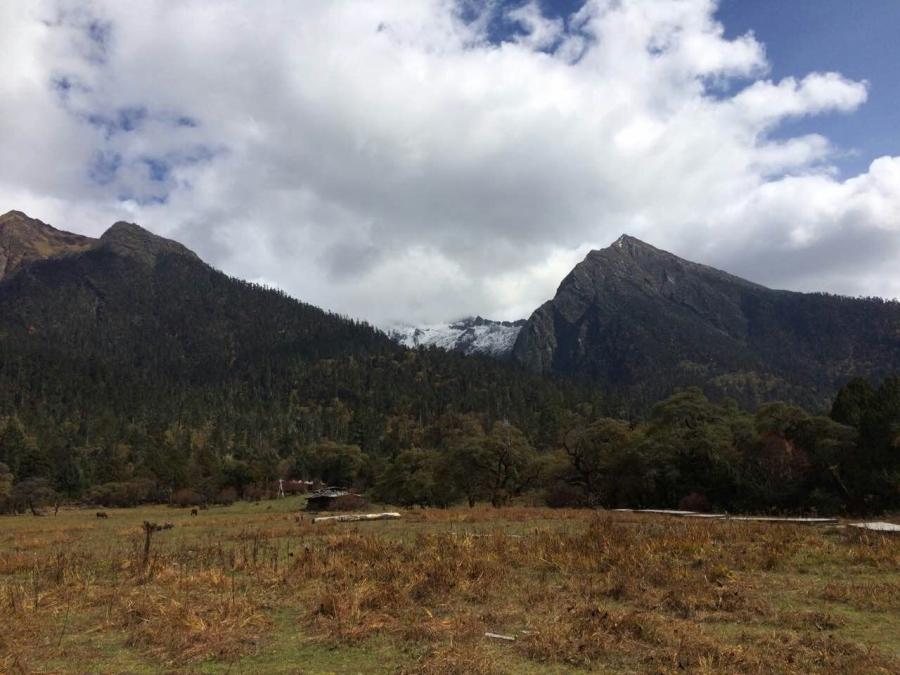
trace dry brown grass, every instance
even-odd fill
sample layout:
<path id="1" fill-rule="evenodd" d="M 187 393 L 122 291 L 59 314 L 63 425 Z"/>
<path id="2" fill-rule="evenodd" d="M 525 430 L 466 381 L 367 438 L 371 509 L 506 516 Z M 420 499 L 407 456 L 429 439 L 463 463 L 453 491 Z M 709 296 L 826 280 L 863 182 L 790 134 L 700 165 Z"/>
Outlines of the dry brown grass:
<path id="1" fill-rule="evenodd" d="M 143 565 L 139 524 L 149 510 L 115 512 L 108 523 L 87 524 L 90 513 L 69 512 L 55 519 L 5 519 L 0 549 L 0 672 L 117 670 L 124 654 L 135 664 L 160 662 L 175 670 L 215 664 L 252 663 L 270 650 L 286 673 L 301 664 L 309 671 L 329 670 L 328 659 L 355 645 L 388 644 L 393 662 L 370 662 L 373 672 L 471 673 L 586 670 L 713 673 L 900 672 L 900 541 L 799 527 L 525 508 L 414 510 L 399 522 L 317 525 L 287 513 L 236 505 L 192 520 L 176 512 L 175 529 L 156 535 L 149 564 Z M 515 642 L 497 642 L 484 638 L 486 630 L 516 636 Z M 303 645 L 291 651 L 282 646 L 290 637 Z M 867 621 L 876 619 L 880 629 L 867 634 Z"/>
<path id="2" fill-rule="evenodd" d="M 900 580 L 894 581 L 831 581 L 824 586 L 821 593 L 821 598 L 828 601 L 842 603 L 860 610 L 870 610 L 895 613 L 893 614 L 900 615 Z"/>

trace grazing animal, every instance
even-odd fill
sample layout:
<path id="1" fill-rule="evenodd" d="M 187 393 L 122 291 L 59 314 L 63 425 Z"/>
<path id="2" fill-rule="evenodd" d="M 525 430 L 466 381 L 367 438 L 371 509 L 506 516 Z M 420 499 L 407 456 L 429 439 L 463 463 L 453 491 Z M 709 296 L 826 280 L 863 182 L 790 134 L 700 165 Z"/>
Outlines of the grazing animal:
<path id="1" fill-rule="evenodd" d="M 96 512 L 96 518 L 100 519 L 100 518 L 104 519 L 108 519 L 108 514 L 104 512 Z"/>
<path id="2" fill-rule="evenodd" d="M 196 508 L 192 508 L 191 511 L 191 516 L 197 516 L 198 514 L 198 509 Z"/>

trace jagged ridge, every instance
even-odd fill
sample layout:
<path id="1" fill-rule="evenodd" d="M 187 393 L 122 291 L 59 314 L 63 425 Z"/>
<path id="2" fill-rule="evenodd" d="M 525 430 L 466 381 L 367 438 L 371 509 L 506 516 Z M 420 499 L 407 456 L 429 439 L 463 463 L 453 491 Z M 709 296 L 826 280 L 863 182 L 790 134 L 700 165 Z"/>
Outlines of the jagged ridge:
<path id="1" fill-rule="evenodd" d="M 151 264 L 155 263 L 159 256 L 166 253 L 186 256 L 198 261 L 198 256 L 180 243 L 156 235 L 134 223 L 118 222 L 113 225 L 98 239 L 59 230 L 39 220 L 31 218 L 20 211 L 14 210 L 0 216 L 0 282 L 36 262 L 73 255 L 99 249 L 104 249 Z"/>
<path id="2" fill-rule="evenodd" d="M 451 351 L 457 351 L 468 355 L 475 354 L 483 354 L 503 359 L 508 356 L 525 321 L 495 321 L 478 317 L 470 317 L 451 323 L 420 326 L 391 326 L 386 329 L 387 334 L 396 342 L 408 348 L 431 346 Z"/>

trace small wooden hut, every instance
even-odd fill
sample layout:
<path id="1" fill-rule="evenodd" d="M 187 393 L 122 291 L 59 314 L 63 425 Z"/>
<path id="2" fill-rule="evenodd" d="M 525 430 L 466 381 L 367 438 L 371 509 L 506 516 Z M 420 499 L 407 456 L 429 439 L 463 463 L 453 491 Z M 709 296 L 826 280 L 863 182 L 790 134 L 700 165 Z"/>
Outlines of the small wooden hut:
<path id="1" fill-rule="evenodd" d="M 332 487 L 328 487 L 313 493 L 308 496 L 306 510 L 314 512 L 329 511 L 352 511 L 361 509 L 367 505 L 366 500 L 360 495 L 353 493 L 341 488 Z"/>

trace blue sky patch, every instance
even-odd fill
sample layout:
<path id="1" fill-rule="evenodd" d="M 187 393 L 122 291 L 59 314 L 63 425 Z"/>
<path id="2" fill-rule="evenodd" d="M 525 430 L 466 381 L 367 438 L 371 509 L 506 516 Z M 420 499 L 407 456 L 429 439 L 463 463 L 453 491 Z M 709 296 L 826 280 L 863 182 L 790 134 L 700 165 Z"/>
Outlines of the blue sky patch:
<path id="1" fill-rule="evenodd" d="M 113 27 L 111 22 L 92 19 L 85 25 L 85 34 L 89 42 L 90 48 L 88 57 L 92 61 L 99 63 L 105 63 L 107 59 L 112 37 Z"/>
<path id="2" fill-rule="evenodd" d="M 127 133 L 137 131 L 151 115 L 145 106 L 133 106 L 120 108 L 111 114 L 95 113 L 90 113 L 85 116 L 86 121 L 91 125 L 102 130 L 107 139 L 120 132 Z"/>
<path id="3" fill-rule="evenodd" d="M 171 166 L 164 160 L 160 158 L 150 157 L 145 157 L 142 161 L 147 166 L 149 174 L 150 180 L 156 182 L 164 182 L 170 175 Z"/>
<path id="4" fill-rule="evenodd" d="M 121 130 L 127 132 L 136 130 L 148 117 L 147 107 L 139 106 L 130 107 L 122 108 L 117 111 L 117 127 Z"/>
<path id="5" fill-rule="evenodd" d="M 900 80 L 897 76 L 900 51 L 897 46 L 900 33 L 900 3 L 895 0 L 866 0 L 862 2 L 850 2 L 846 0 L 793 0 L 721 0 L 716 17 L 724 25 L 726 37 L 734 38 L 751 31 L 766 47 L 767 57 L 772 67 L 771 78 L 776 81 L 791 76 L 800 78 L 813 71 L 836 71 L 853 80 L 869 81 L 869 100 L 851 114 L 832 113 L 788 120 L 774 130 L 772 137 L 782 139 L 813 133 L 825 135 L 842 154 L 835 161 L 844 177 L 866 171 L 872 160 L 881 155 L 900 155 Z"/>
<path id="6" fill-rule="evenodd" d="M 487 34 L 489 42 L 497 45 L 514 40 L 528 33 L 518 22 L 511 20 L 507 17 L 507 13 L 528 4 L 528 0 L 460 0 L 458 7 L 460 17 L 467 22 L 473 22 L 482 18 L 488 11 L 489 17 L 487 28 Z M 539 6 L 546 17 L 552 19 L 560 18 L 566 20 L 585 5 L 585 0 L 539 0 Z M 552 48 L 547 50 L 552 52 Z"/>
<path id="7" fill-rule="evenodd" d="M 111 151 L 98 151 L 94 156 L 89 169 L 89 176 L 92 181 L 99 185 L 108 185 L 116 179 L 118 172 L 122 165 L 122 157 L 120 153 Z"/>

